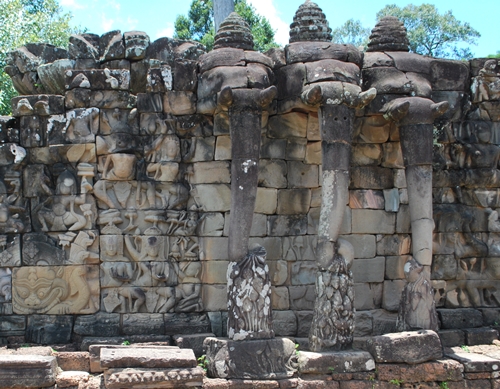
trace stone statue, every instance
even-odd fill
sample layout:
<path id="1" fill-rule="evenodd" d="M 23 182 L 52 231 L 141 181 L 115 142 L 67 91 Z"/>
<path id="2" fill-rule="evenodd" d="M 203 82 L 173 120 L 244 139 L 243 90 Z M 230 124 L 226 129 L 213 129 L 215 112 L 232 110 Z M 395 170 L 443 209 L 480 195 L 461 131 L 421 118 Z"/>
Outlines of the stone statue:
<path id="1" fill-rule="evenodd" d="M 438 330 L 438 321 L 437 314 L 435 309 L 434 292 L 430 282 L 423 273 L 424 268 L 413 257 L 404 265 L 404 272 L 407 282 L 403 290 L 399 308 L 398 317 L 396 325 L 398 331 L 404 331 L 425 329 Z"/>
<path id="2" fill-rule="evenodd" d="M 471 87 L 473 95 L 473 102 L 477 103 L 478 102 L 494 100 L 500 100 L 500 74 L 497 70 L 499 61 L 493 59 L 485 61 L 483 68 L 479 72 L 478 76 L 474 78 Z"/>

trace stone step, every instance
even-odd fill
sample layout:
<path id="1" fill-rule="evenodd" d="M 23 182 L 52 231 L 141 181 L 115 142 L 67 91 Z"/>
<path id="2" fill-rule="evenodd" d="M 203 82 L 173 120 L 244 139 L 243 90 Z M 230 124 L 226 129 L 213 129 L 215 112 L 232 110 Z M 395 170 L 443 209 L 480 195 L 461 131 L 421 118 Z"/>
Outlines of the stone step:
<path id="1" fill-rule="evenodd" d="M 204 370 L 200 367 L 179 369 L 177 368 L 163 369 L 165 368 L 156 369 L 138 368 L 110 369 L 104 372 L 104 381 L 106 389 L 121 389 L 125 388 L 144 389 L 151 389 L 174 388 L 178 389 L 187 388 L 201 388 L 203 385 Z"/>
<path id="2" fill-rule="evenodd" d="M 299 372 L 303 374 L 321 374 L 344 373 L 363 372 L 375 370 L 375 362 L 370 354 L 365 351 L 343 351 L 321 352 L 315 352 L 299 351 L 298 354 Z"/>
<path id="3" fill-rule="evenodd" d="M 38 388 L 52 386 L 56 383 L 57 365 L 56 358 L 52 356 L 26 355 L 0 355 L 0 386 L 3 388 Z"/>
<path id="4" fill-rule="evenodd" d="M 107 369 L 114 368 L 192 368 L 197 366 L 197 360 L 192 349 L 166 348 L 102 348 L 100 354 L 101 366 Z"/>
<path id="5" fill-rule="evenodd" d="M 101 348 L 114 349 L 126 349 L 137 348 L 158 349 L 162 350 L 167 349 L 178 349 L 178 346 L 158 346 L 139 344 L 132 344 L 127 346 L 123 345 L 110 345 L 94 344 L 89 347 L 90 371 L 92 373 L 102 373 L 106 368 L 101 365 Z"/>
<path id="6" fill-rule="evenodd" d="M 486 355 L 469 352 L 462 352 L 453 351 L 449 352 L 446 352 L 446 356 L 459 362 L 464 366 L 464 373 L 487 372 L 495 372 L 499 371 L 500 367 L 500 360 L 492 358 Z"/>

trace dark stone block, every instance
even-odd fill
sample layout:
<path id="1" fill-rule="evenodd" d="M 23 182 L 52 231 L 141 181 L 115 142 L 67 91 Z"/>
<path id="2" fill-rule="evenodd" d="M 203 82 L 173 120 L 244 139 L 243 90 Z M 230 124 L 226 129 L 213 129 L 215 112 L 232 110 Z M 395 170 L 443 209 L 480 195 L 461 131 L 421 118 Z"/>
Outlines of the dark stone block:
<path id="1" fill-rule="evenodd" d="M 24 336 L 26 328 L 26 316 L 21 316 L 9 315 L 7 316 L 2 316 L 2 320 L 0 322 L 0 336 L 5 337 L 20 336 Z"/>
<path id="2" fill-rule="evenodd" d="M 478 310 L 470 308 L 459 308 L 455 309 L 441 309 L 437 310 L 439 319 L 440 319 L 442 329 L 457 329 L 470 328 L 481 327 L 483 324 L 483 318 L 481 312 Z"/>
<path id="3" fill-rule="evenodd" d="M 91 90 L 84 88 L 76 88 L 71 90 L 70 90 L 65 93 L 65 105 L 66 109 L 85 108 L 90 107 Z"/>
<path id="4" fill-rule="evenodd" d="M 285 53 L 287 64 L 290 64 L 300 62 L 310 62 L 325 59 L 334 59 L 346 62 L 351 62 L 361 66 L 362 62 L 362 57 L 361 53 L 358 49 L 351 45 L 338 44 L 327 42 L 295 42 L 285 47 Z"/>
<path id="5" fill-rule="evenodd" d="M 498 308 L 482 308 L 478 310 L 482 313 L 483 317 L 483 325 L 488 326 L 493 326 L 498 327 L 500 324 L 500 309 Z"/>
<path id="6" fill-rule="evenodd" d="M 88 315 L 78 316 L 75 321 L 74 330 L 75 334 L 86 336 L 102 336 L 111 337 L 119 335 L 120 325 L 120 315 L 118 314 L 98 313 L 94 315 Z"/>
<path id="7" fill-rule="evenodd" d="M 167 313 L 165 316 L 165 333 L 168 335 L 175 335 L 192 334 L 207 333 L 211 332 L 211 327 L 209 317 L 205 314 L 199 314 L 195 313 L 189 314 L 179 313 Z"/>
<path id="8" fill-rule="evenodd" d="M 499 334 L 497 330 L 492 328 L 468 328 L 463 330 L 465 335 L 465 341 L 467 345 L 471 346 L 475 345 L 488 344 L 492 344 L 494 340 L 498 339 Z"/>
<path id="9" fill-rule="evenodd" d="M 350 189 L 389 189 L 394 187 L 394 181 L 392 169 L 372 166 L 368 166 L 364 167 L 353 167 L 351 170 L 351 178 Z"/>
<path id="10" fill-rule="evenodd" d="M 72 35 L 69 39 L 69 58 L 74 59 L 88 59 L 97 60 L 99 56 L 99 36 L 94 34 L 80 34 L 76 35 Z"/>
<path id="11" fill-rule="evenodd" d="M 100 58 L 101 62 L 113 60 L 121 59 L 125 58 L 125 46 L 121 32 L 122 31 L 116 30 L 105 33 L 101 36 L 99 40 L 99 49 Z"/>
<path id="12" fill-rule="evenodd" d="M 22 116 L 20 119 L 20 140 L 21 146 L 28 148 L 33 147 L 42 147 L 46 145 L 47 122 L 45 117 L 34 115 L 28 116 Z"/>
<path id="13" fill-rule="evenodd" d="M 442 349 L 440 340 L 436 332 L 428 330 L 422 330 L 420 331 L 414 331 L 388 334 L 371 338 L 367 343 L 368 350 L 377 363 L 402 363 L 415 364 L 437 359 L 442 357 Z"/>
<path id="14" fill-rule="evenodd" d="M 133 314 L 124 314 L 122 321 L 122 333 L 125 335 L 142 335 L 165 334 L 165 325 L 164 321 L 163 314 L 154 314 L 137 313 Z"/>
<path id="15" fill-rule="evenodd" d="M 157 93 L 139 93 L 137 96 L 137 108 L 138 112 L 163 112 L 163 100 L 161 94 Z"/>
<path id="16" fill-rule="evenodd" d="M 14 116 L 28 116 L 36 114 L 36 115 L 45 116 L 64 113 L 65 108 L 64 97 L 57 95 L 35 95 L 31 96 L 20 96 L 14 97 L 11 101 L 12 112 Z"/>
<path id="17" fill-rule="evenodd" d="M 213 377 L 223 378 L 250 379 L 281 379 L 291 377 L 294 372 L 291 367 L 290 362 L 295 356 L 295 344 L 291 340 L 284 338 L 244 341 L 235 341 L 213 338 L 207 338 L 205 342 L 207 366 L 209 375 Z"/>
<path id="18" fill-rule="evenodd" d="M 197 358 L 204 354 L 204 349 L 203 345 L 204 341 L 207 337 L 215 337 L 214 333 L 200 333 L 202 334 L 184 335 L 179 335 L 173 336 L 173 340 L 175 345 L 181 348 L 187 348 L 193 350 Z"/>
<path id="19" fill-rule="evenodd" d="M 0 116 L 0 143 L 6 143 L 10 142 L 19 143 L 19 131 L 18 127 L 19 127 L 18 121 L 14 118 L 9 116 Z"/>
<path id="20" fill-rule="evenodd" d="M 40 344 L 62 344 L 70 342 L 73 325 L 73 316 L 35 315 L 28 316 L 28 321 L 26 334 L 26 338 L 28 342 Z"/>
<path id="21" fill-rule="evenodd" d="M 431 62 L 431 72 L 432 86 L 433 90 L 452 90 L 461 91 L 468 90 L 470 77 L 469 74 L 469 63 L 462 61 L 456 61 L 441 59 L 433 59 Z"/>
<path id="22" fill-rule="evenodd" d="M 437 332 L 443 346 L 444 347 L 455 347 L 460 346 L 465 344 L 465 336 L 463 331 L 459 330 L 441 330 Z"/>

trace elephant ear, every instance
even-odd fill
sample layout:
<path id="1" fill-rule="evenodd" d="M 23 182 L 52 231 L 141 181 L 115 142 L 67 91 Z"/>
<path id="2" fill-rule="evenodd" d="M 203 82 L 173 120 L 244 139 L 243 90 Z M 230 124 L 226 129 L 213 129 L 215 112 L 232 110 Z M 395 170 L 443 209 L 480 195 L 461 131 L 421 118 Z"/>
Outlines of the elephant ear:
<path id="1" fill-rule="evenodd" d="M 277 88 L 274 86 L 268 87 L 270 88 L 265 89 L 260 92 L 260 103 L 262 107 L 267 107 L 277 96 L 277 92 L 278 94 Z"/>
<path id="2" fill-rule="evenodd" d="M 321 103 L 323 99 L 323 93 L 321 87 L 322 86 L 316 85 L 311 88 L 308 89 L 303 92 L 301 97 L 303 102 L 308 105 L 313 106 L 317 105 Z"/>
<path id="3" fill-rule="evenodd" d="M 218 104 L 224 106 L 229 106 L 232 104 L 233 100 L 233 93 L 231 87 L 227 86 L 226 86 L 219 92 L 218 97 Z"/>
<path id="4" fill-rule="evenodd" d="M 432 104 L 431 105 L 432 116 L 434 119 L 442 115 L 448 110 L 449 106 L 449 102 L 447 101 L 443 101 L 443 102 Z"/>
<path id="5" fill-rule="evenodd" d="M 394 101 L 389 103 L 383 107 L 382 111 L 385 112 L 384 115 L 385 118 L 397 122 L 401 120 L 408 114 L 410 106 L 410 102 L 408 100 L 400 101 Z"/>

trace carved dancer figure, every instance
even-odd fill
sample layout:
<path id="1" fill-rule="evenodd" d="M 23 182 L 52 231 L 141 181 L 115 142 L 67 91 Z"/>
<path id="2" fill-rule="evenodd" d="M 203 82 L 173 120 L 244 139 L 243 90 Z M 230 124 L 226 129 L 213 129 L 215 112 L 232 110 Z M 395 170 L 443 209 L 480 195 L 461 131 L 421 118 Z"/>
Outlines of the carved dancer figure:
<path id="1" fill-rule="evenodd" d="M 359 51 L 355 47 L 347 45 L 336 45 L 331 43 L 331 30 L 320 8 L 314 3 L 308 1 L 299 7 L 290 30 L 290 49 L 298 51 L 299 47 L 326 42 L 328 46 L 336 46 L 329 59 L 318 58 L 317 62 L 306 63 L 307 68 L 320 68 L 325 73 L 333 69 L 343 69 L 337 73 L 332 71 L 323 78 L 319 77 L 303 87 L 302 102 L 313 109 L 317 109 L 322 140 L 322 201 L 321 205 L 316 256 L 318 271 L 316 282 L 316 299 L 312 324 L 309 335 L 309 343 L 311 351 L 320 351 L 324 349 L 345 349 L 352 344 L 354 328 L 354 297 L 352 275 L 350 269 L 354 256 L 351 244 L 339 238 L 345 207 L 348 202 L 348 193 L 354 117 L 356 108 L 362 108 L 374 99 L 376 91 L 373 87 L 363 93 L 360 85 Z M 316 26 L 315 33 L 309 28 L 311 22 Z M 313 22 L 310 15 L 315 15 Z"/>

